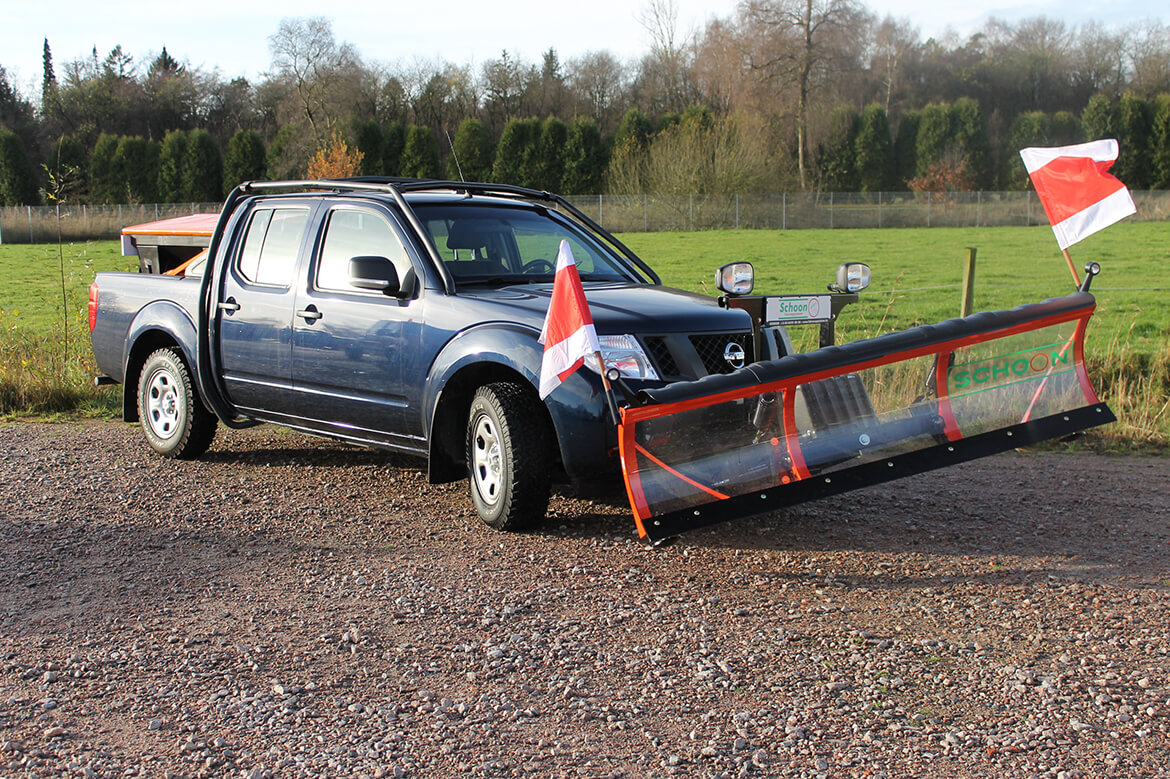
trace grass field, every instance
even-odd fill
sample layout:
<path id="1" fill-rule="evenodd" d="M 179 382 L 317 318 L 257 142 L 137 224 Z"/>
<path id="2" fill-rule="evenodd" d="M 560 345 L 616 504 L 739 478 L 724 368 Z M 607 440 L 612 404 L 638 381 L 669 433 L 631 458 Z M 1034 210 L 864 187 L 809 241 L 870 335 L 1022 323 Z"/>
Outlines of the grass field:
<path id="1" fill-rule="evenodd" d="M 839 340 L 851 340 L 958 315 L 967 247 L 977 247 L 975 310 L 999 309 L 1066 293 L 1072 289 L 1071 276 L 1048 227 L 1004 227 L 861 230 L 739 231 L 624 234 L 621 238 L 660 272 L 666 284 L 713 295 L 713 269 L 725 262 L 748 260 L 757 266 L 757 293 L 807 293 L 823 290 L 842 261 L 865 261 L 872 267 L 873 282 L 859 304 L 845 310 L 838 325 Z M 1170 227 L 1157 223 L 1121 223 L 1072 248 L 1078 267 L 1093 259 L 1104 269 L 1092 286 L 1099 305 L 1089 333 L 1088 354 L 1097 388 L 1123 420 L 1099 440 L 1110 446 L 1160 449 L 1170 443 L 1170 282 L 1161 271 L 1170 265 Z M 87 289 L 96 271 L 132 269 L 136 260 L 119 256 L 117 241 L 65 245 L 64 264 L 70 354 L 63 353 L 61 271 L 56 245 L 0 246 L 0 415 L 80 410 L 107 414 L 117 408 L 116 393 L 88 385 L 94 371 L 85 324 Z M 805 343 L 815 335 L 806 327 Z"/>

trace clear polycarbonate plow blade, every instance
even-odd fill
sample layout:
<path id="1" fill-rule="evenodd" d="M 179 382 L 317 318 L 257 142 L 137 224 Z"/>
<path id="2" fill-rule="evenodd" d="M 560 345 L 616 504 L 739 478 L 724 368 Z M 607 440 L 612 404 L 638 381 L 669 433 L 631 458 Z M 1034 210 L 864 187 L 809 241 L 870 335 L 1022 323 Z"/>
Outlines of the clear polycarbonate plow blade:
<path id="1" fill-rule="evenodd" d="M 989 312 L 750 366 L 729 375 L 676 384 L 639 395 L 644 404 L 624 409 L 619 434 L 623 471 L 639 535 L 655 540 L 714 523 L 758 513 L 982 457 L 1114 421 L 1113 413 L 1097 399 L 1084 367 L 1084 334 L 1095 304 L 1090 293 L 1081 292 L 1003 312 Z"/>

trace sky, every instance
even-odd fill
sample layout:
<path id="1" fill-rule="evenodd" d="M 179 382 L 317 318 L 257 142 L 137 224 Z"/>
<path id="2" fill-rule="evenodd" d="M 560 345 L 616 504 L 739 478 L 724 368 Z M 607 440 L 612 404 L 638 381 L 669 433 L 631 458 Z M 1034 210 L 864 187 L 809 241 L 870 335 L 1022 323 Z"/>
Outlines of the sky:
<path id="1" fill-rule="evenodd" d="M 648 4 L 643 0 L 590 0 L 584 3 L 541 0 L 445 0 L 441 3 L 395 0 L 350 0 L 331 6 L 316 0 L 282 0 L 278 4 L 215 0 L 200 0 L 195 4 L 126 0 L 99 12 L 90 0 L 63 0 L 17 3 L 11 0 L 0 30 L 0 64 L 23 95 L 34 100 L 40 93 L 43 40 L 48 37 L 58 75 L 65 63 L 87 56 L 95 46 L 101 59 L 118 43 L 143 66 L 164 47 L 176 59 L 229 78 L 243 75 L 253 80 L 268 69 L 271 59 L 267 40 L 277 29 L 281 18 L 323 15 L 331 19 L 336 40 L 353 44 L 365 61 L 403 64 L 439 60 L 476 67 L 506 51 L 524 61 L 539 63 L 542 53 L 552 46 L 563 62 L 588 51 L 607 50 L 623 60 L 636 58 L 650 49 L 650 36 L 639 20 Z M 1010 21 L 1043 15 L 1075 26 L 1091 20 L 1121 25 L 1155 16 L 1149 0 L 1116 0 L 1108 4 L 1075 0 L 870 0 L 864 4 L 879 17 L 908 18 L 924 39 L 943 36 L 949 29 L 962 37 L 976 31 L 992 16 Z M 679 32 L 702 29 L 709 18 L 734 16 L 736 0 L 676 0 Z M 1160 19 L 1170 24 L 1170 11 L 1162 10 Z"/>

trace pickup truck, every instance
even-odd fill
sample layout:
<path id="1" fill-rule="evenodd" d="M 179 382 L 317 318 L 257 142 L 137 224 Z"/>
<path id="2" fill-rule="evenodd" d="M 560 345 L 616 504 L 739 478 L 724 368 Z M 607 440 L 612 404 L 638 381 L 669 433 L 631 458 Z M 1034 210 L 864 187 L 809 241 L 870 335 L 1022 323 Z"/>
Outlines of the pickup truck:
<path id="1" fill-rule="evenodd" d="M 165 275 L 155 253 L 140 273 L 99 273 L 90 291 L 89 326 L 102 384 L 123 384 L 123 418 L 140 422 L 149 446 L 168 458 L 194 458 L 209 448 L 219 423 L 236 428 L 266 421 L 317 435 L 424 457 L 432 483 L 468 478 L 473 503 L 484 522 L 499 529 L 517 528 L 545 515 L 552 483 L 565 481 L 589 491 L 600 483 L 619 484 L 618 440 L 599 372 L 579 369 L 542 403 L 537 394 L 542 348 L 537 339 L 549 303 L 558 244 L 570 241 L 609 370 L 628 391 L 729 372 L 785 346 L 782 332 L 761 345 L 753 315 L 712 298 L 664 287 L 655 272 L 622 243 L 557 194 L 486 184 L 366 178 L 307 182 L 248 182 L 233 190 L 215 224 L 205 253 Z"/>

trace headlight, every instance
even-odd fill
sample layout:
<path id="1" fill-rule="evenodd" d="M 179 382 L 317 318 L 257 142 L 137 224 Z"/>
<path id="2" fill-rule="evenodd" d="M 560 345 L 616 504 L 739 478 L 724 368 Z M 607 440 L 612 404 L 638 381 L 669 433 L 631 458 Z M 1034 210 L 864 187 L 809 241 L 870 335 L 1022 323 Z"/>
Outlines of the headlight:
<path id="1" fill-rule="evenodd" d="M 733 296 L 750 294 L 754 287 L 754 266 L 749 262 L 738 262 L 722 266 L 716 271 L 715 278 L 716 287 L 721 291 Z"/>
<path id="2" fill-rule="evenodd" d="M 863 263 L 842 263 L 837 270 L 836 290 L 840 292 L 858 292 L 867 288 L 870 282 L 870 267 Z"/>
<path id="3" fill-rule="evenodd" d="M 623 378 L 650 380 L 658 380 L 659 377 L 644 351 L 633 335 L 600 335 L 599 338 L 603 359 L 607 367 L 617 369 Z M 595 361 L 586 360 L 586 364 L 596 371 Z"/>

